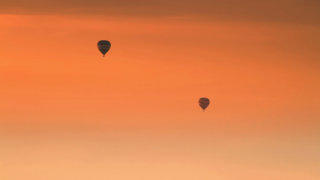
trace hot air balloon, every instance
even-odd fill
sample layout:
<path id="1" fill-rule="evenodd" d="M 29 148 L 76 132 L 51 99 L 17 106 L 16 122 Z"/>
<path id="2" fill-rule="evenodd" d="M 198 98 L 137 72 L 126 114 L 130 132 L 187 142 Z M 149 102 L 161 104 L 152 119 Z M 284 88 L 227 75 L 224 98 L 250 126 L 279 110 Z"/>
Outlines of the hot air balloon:
<path id="1" fill-rule="evenodd" d="M 199 99 L 199 105 L 203 110 L 204 112 L 205 110 L 209 105 L 210 103 L 210 100 L 208 98 L 204 97 L 203 97 Z"/>
<path id="2" fill-rule="evenodd" d="M 103 54 L 103 58 L 104 57 L 106 53 L 110 50 L 111 46 L 111 43 L 109 41 L 105 40 L 100 40 L 102 41 L 99 41 L 97 45 L 98 45 L 98 46 L 99 51 Z"/>

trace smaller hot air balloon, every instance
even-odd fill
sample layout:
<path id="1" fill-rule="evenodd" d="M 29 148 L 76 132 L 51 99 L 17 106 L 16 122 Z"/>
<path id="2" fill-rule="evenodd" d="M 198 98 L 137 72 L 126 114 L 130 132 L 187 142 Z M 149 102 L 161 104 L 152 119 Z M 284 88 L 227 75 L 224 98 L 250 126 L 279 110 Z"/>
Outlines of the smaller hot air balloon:
<path id="1" fill-rule="evenodd" d="M 97 45 L 98 45 L 98 46 L 99 51 L 103 54 L 103 58 L 104 57 L 106 53 L 110 50 L 111 46 L 111 45 L 110 41 L 104 40 L 100 40 L 102 41 L 99 41 Z"/>
<path id="2" fill-rule="evenodd" d="M 210 100 L 208 98 L 204 97 L 203 97 L 199 99 L 199 105 L 203 110 L 204 112 L 205 110 L 209 105 L 210 103 Z"/>

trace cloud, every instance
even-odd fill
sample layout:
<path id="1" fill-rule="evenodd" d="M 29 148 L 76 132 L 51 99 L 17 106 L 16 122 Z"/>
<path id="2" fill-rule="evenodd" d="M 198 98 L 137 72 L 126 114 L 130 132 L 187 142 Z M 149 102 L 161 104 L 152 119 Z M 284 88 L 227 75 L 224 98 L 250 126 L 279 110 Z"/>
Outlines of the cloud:
<path id="1" fill-rule="evenodd" d="M 146 16 L 151 17 L 155 16 L 176 17 L 176 16 L 199 17 L 209 20 L 221 20 L 244 21 L 262 21 L 308 23 L 318 24 L 320 21 L 320 1 L 316 0 L 270 0 L 266 1 L 250 0 L 191 0 L 105 0 L 5 0 L 0 2 L 0 13 L 5 14 L 77 14 L 94 15 L 117 16 Z"/>

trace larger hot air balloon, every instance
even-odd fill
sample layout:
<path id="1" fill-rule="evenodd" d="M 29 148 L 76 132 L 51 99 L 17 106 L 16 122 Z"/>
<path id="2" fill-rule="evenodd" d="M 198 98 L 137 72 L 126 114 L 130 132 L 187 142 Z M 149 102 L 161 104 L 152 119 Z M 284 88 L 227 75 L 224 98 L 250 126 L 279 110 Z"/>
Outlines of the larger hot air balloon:
<path id="1" fill-rule="evenodd" d="M 106 53 L 110 50 L 111 46 L 111 43 L 109 41 L 105 40 L 100 40 L 102 41 L 99 41 L 97 45 L 98 45 L 98 46 L 99 51 L 103 54 L 103 58 L 104 57 Z"/>
<path id="2" fill-rule="evenodd" d="M 205 110 L 209 105 L 210 103 L 210 100 L 208 98 L 204 97 L 203 97 L 199 99 L 199 105 L 203 110 L 204 112 Z"/>

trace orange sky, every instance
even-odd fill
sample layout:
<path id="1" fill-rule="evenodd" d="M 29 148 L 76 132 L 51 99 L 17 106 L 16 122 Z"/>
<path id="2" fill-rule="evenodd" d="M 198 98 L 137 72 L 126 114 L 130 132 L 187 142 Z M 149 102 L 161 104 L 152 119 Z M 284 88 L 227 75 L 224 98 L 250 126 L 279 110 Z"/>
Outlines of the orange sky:
<path id="1" fill-rule="evenodd" d="M 232 0 L 224 2 L 200 0 L 196 5 L 186 0 L 180 3 L 168 1 L 89 1 L 22 1 L 4 1 L 0 2 L 0 132 L 0 158 L 0 179 L 11 180 L 24 178 L 28 180 L 55 179 L 188 179 L 254 179 L 264 177 L 268 179 L 318 179 L 320 175 L 316 170 L 319 166 L 320 90 L 320 55 L 319 6 L 317 1 L 285 1 L 255 2 L 247 0 L 242 3 Z M 97 50 L 96 42 L 104 38 L 112 42 L 112 49 L 104 59 Z M 205 114 L 197 105 L 198 98 L 204 96 L 211 98 L 213 103 Z"/>

